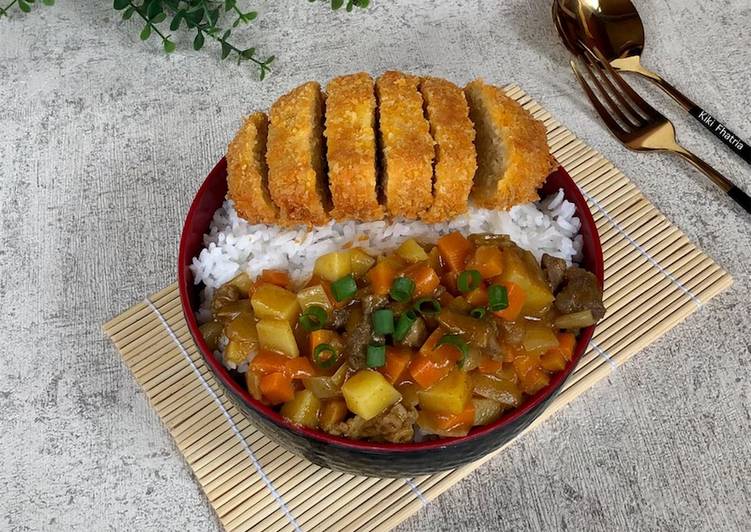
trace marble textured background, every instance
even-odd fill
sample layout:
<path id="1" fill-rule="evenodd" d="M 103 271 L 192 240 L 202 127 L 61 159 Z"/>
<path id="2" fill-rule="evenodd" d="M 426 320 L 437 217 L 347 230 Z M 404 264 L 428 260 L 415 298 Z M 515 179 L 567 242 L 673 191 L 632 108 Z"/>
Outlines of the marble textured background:
<path id="1" fill-rule="evenodd" d="M 515 81 L 578 135 L 607 156 L 642 188 L 648 198 L 736 278 L 735 286 L 567 408 L 401 526 L 399 530 L 746 530 L 751 517 L 750 366 L 751 220 L 684 163 L 669 155 L 629 153 L 604 132 L 574 81 L 550 20 L 548 1 L 377 1 L 366 13 L 331 13 L 324 5 L 298 0 L 255 2 L 262 15 L 245 36 L 265 54 L 278 54 L 271 78 L 258 83 L 249 67 L 218 61 L 218 51 L 191 52 L 189 37 L 178 38 L 179 50 L 167 59 L 156 41 L 140 44 L 136 22 L 120 23 L 109 2 L 58 0 L 58 5 L 0 21 L 0 358 L 0 530 L 215 530 L 219 524 L 179 454 L 100 328 L 102 322 L 174 279 L 179 230 L 193 192 L 223 151 L 244 112 L 265 108 L 282 93 L 302 82 L 360 70 L 376 73 L 391 68 L 441 76 L 463 83 L 478 75 L 498 83 Z M 751 6 L 747 0 L 638 1 L 649 39 L 645 61 L 743 136 L 751 140 Z M 653 89 L 638 84 L 655 104 L 675 120 L 680 139 L 750 191 L 751 170 Z"/>

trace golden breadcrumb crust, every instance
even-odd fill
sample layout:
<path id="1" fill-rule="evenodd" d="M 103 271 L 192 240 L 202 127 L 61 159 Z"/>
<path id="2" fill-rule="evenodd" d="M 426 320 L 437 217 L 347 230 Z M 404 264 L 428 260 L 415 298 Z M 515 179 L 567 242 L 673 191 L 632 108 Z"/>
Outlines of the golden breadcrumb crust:
<path id="1" fill-rule="evenodd" d="M 228 146 L 227 155 L 227 165 L 228 197 L 234 201 L 236 209 L 239 215 L 252 223 L 272 223 L 276 221 L 278 212 L 276 206 L 272 203 L 267 186 L 267 167 L 265 158 L 268 122 L 265 113 L 257 112 L 247 117 L 240 129 Z"/>
<path id="2" fill-rule="evenodd" d="M 415 219 L 432 205 L 432 163 L 434 156 L 433 140 L 430 134 L 429 125 L 423 114 L 423 100 L 418 90 L 419 78 L 398 72 L 386 72 L 376 81 L 376 90 L 378 101 L 379 130 L 382 164 L 382 187 L 385 197 L 387 211 L 392 216 L 401 216 Z"/>
<path id="3" fill-rule="evenodd" d="M 432 222 L 444 221 L 467 211 L 469 195 L 477 165 L 474 143 L 475 134 L 473 125 L 469 118 L 469 111 L 465 96 L 461 89 L 449 81 L 437 78 L 424 78 L 420 85 L 420 90 L 425 102 L 431 134 L 436 142 L 432 206 L 422 217 L 425 221 Z"/>
<path id="4" fill-rule="evenodd" d="M 332 79 L 327 86 L 325 128 L 326 137 L 329 186 L 334 209 L 330 214 L 333 218 L 341 220 L 374 220 L 383 218 L 383 209 L 378 203 L 377 188 L 375 126 L 375 111 L 376 105 L 373 80 L 367 73 L 357 73 Z"/>
<path id="5" fill-rule="evenodd" d="M 307 82 L 281 97 L 272 105 L 269 115 L 269 127 L 267 153 L 269 191 L 272 199 L 279 208 L 279 222 L 283 225 L 302 223 L 317 225 L 325 223 L 329 218 L 327 214 L 328 195 L 323 164 L 323 99 L 318 82 Z"/>
<path id="6" fill-rule="evenodd" d="M 478 159 L 478 169 L 475 177 L 472 198 L 476 205 L 487 208 L 508 209 L 515 205 L 539 199 L 537 191 L 553 168 L 553 162 L 546 139 L 546 130 L 543 124 L 535 119 L 517 103 L 505 95 L 501 88 L 486 84 L 481 80 L 474 80 L 464 88 L 470 107 L 470 116 L 476 127 L 476 144 Z"/>

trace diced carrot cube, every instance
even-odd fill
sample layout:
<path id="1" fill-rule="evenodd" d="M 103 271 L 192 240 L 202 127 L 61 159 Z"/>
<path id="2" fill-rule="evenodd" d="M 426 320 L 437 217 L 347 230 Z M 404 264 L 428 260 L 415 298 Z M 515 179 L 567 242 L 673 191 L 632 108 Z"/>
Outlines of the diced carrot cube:
<path id="1" fill-rule="evenodd" d="M 288 375 L 293 379 L 301 379 L 317 375 L 315 369 L 309 359 L 303 356 L 299 356 L 294 358 L 288 358 L 285 367 Z"/>
<path id="2" fill-rule="evenodd" d="M 501 250 L 497 246 L 483 245 L 478 247 L 467 265 L 467 269 L 474 269 L 478 271 L 484 279 L 490 279 L 501 274 L 503 270 L 503 258 Z"/>
<path id="3" fill-rule="evenodd" d="M 260 281 L 276 285 L 285 288 L 289 287 L 290 279 L 288 273 L 283 271 L 277 270 L 270 270 L 266 269 L 268 270 L 263 270 L 259 279 Z"/>
<path id="4" fill-rule="evenodd" d="M 384 366 L 379 369 L 389 383 L 393 385 L 402 379 L 412 359 L 412 350 L 406 347 L 388 346 L 386 349 L 386 361 Z"/>
<path id="5" fill-rule="evenodd" d="M 252 360 L 249 366 L 249 371 L 264 375 L 276 372 L 284 373 L 286 370 L 286 365 L 290 358 L 277 352 L 261 349 Z"/>
<path id="6" fill-rule="evenodd" d="M 452 271 L 457 272 L 464 270 L 466 260 L 472 250 L 472 245 L 460 232 L 452 232 L 438 239 L 437 244 L 442 260 Z"/>
<path id="7" fill-rule="evenodd" d="M 371 285 L 374 294 L 379 295 L 387 295 L 399 271 L 393 262 L 388 260 L 382 260 L 367 272 L 366 276 Z"/>
<path id="8" fill-rule="evenodd" d="M 474 404 L 470 401 L 461 413 L 456 414 L 445 412 L 433 412 L 432 415 L 436 428 L 448 431 L 459 429 L 467 429 L 473 426 L 475 411 Z"/>
<path id="9" fill-rule="evenodd" d="M 426 356 L 419 355 L 413 359 L 409 367 L 410 374 L 414 380 L 420 387 L 424 389 L 428 388 L 432 385 L 448 375 L 452 368 L 453 364 L 445 362 L 437 362 Z"/>
<path id="10" fill-rule="evenodd" d="M 262 376 L 260 383 L 260 388 L 263 395 L 271 404 L 280 404 L 294 399 L 295 390 L 291 378 L 283 373 L 278 372 Z"/>
<path id="11" fill-rule="evenodd" d="M 423 297 L 431 295 L 440 284 L 440 280 L 434 269 L 424 262 L 422 263 L 417 263 L 404 270 L 404 275 L 414 281 L 415 285 L 413 296 L 415 298 Z"/>
<path id="12" fill-rule="evenodd" d="M 526 300 L 526 295 L 520 286 L 510 282 L 502 281 L 496 283 L 506 287 L 508 296 L 508 307 L 502 310 L 494 312 L 494 315 L 508 321 L 513 321 L 517 319 Z"/>

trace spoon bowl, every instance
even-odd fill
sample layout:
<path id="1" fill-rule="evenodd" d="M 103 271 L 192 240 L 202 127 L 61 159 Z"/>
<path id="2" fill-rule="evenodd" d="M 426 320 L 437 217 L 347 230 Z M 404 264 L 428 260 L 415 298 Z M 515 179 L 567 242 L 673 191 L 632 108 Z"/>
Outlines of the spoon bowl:
<path id="1" fill-rule="evenodd" d="M 641 65 L 641 56 L 644 50 L 645 38 L 644 28 L 640 17 L 631 0 L 553 0 L 552 12 L 557 30 L 566 47 L 576 56 L 582 55 L 584 49 L 596 50 L 601 57 L 617 70 L 636 73 L 652 81 L 727 146 L 749 164 L 751 164 L 751 145 L 743 140 L 717 119 L 697 105 L 672 85 L 654 72 Z"/>

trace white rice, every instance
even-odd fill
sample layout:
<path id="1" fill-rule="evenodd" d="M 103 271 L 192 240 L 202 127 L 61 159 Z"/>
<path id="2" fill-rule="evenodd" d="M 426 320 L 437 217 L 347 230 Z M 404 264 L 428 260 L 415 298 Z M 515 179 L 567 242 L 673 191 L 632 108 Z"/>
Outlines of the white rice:
<path id="1" fill-rule="evenodd" d="M 215 213 L 208 234 L 204 235 L 204 247 L 190 266 L 196 284 L 204 283 L 205 289 L 202 300 L 210 301 L 213 290 L 225 283 L 243 270 L 254 279 L 265 269 L 282 269 L 288 271 L 293 282 L 300 285 L 311 277 L 315 260 L 320 256 L 348 245 L 360 247 L 374 255 L 393 250 L 410 237 L 429 244 L 433 243 L 442 235 L 449 232 L 506 234 L 518 245 L 533 252 L 538 259 L 545 253 L 565 259 L 569 263 L 576 261 L 581 250 L 580 220 L 575 215 L 575 206 L 564 199 L 563 190 L 538 202 L 515 206 L 509 212 L 475 208 L 449 222 L 433 224 L 405 220 L 387 221 L 330 223 L 310 230 L 306 227 L 282 228 L 274 225 L 250 224 L 238 216 L 232 201 L 228 199 Z M 201 310 L 199 320 L 209 319 L 207 308 Z"/>

